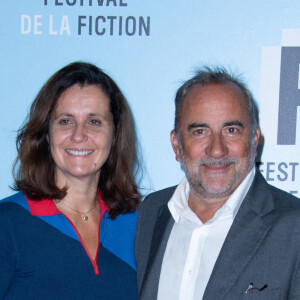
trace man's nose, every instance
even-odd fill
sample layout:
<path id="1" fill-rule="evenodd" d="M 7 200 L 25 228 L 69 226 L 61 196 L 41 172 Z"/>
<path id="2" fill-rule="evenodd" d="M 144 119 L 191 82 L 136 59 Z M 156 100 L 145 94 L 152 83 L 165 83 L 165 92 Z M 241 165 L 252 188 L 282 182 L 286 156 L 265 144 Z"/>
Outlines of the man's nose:
<path id="1" fill-rule="evenodd" d="M 207 147 L 206 148 L 206 155 L 207 155 L 214 158 L 220 158 L 227 154 L 228 154 L 228 149 L 226 143 L 225 139 L 224 141 L 224 137 L 221 133 L 217 133 L 212 135 L 211 136 L 210 141 Z"/>
<path id="2" fill-rule="evenodd" d="M 76 124 L 76 126 L 75 126 L 72 134 L 72 138 L 74 142 L 79 143 L 84 142 L 87 138 L 87 129 L 85 125 L 86 124 Z"/>

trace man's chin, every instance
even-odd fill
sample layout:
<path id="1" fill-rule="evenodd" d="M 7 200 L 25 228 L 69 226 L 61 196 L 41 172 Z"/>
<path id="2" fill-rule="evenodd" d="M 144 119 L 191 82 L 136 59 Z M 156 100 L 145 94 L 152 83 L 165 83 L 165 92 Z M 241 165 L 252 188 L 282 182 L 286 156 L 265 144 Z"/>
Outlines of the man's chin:
<path id="1" fill-rule="evenodd" d="M 218 190 L 205 190 L 206 197 L 215 198 L 222 198 L 230 196 L 231 194 L 232 193 L 230 188 L 226 189 Z"/>
<path id="2" fill-rule="evenodd" d="M 219 185 L 215 185 L 215 184 L 212 186 L 208 184 L 198 183 L 195 187 L 193 183 L 192 185 L 193 185 L 192 189 L 194 189 L 196 193 L 202 196 L 202 197 L 221 198 L 223 198 L 229 196 L 232 192 L 232 190 L 233 184 Z"/>

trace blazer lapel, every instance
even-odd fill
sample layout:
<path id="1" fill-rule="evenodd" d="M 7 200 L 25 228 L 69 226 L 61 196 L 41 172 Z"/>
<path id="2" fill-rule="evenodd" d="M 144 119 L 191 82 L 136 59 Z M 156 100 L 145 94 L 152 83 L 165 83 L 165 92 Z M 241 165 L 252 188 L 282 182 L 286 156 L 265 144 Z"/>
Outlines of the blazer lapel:
<path id="1" fill-rule="evenodd" d="M 174 222 L 173 218 L 172 218 L 167 205 L 165 205 L 160 208 L 155 226 L 150 249 L 149 257 L 140 293 L 140 299 L 147 299 L 152 300 L 157 298 L 158 287 L 161 268 L 162 263 L 165 250 L 168 240 L 171 231 L 173 226 Z"/>
<path id="2" fill-rule="evenodd" d="M 268 187 L 261 174 L 257 170 L 257 174 L 252 185 L 239 210 L 231 227 L 217 260 L 203 296 L 203 300 L 208 300 L 223 299 L 234 284 L 237 279 L 252 257 L 271 228 L 276 218 L 272 196 L 268 192 Z"/>

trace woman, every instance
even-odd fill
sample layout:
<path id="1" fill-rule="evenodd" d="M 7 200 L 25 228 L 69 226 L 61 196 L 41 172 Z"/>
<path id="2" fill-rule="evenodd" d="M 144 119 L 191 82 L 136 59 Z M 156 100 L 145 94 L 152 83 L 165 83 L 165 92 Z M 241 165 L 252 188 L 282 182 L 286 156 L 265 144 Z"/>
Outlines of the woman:
<path id="1" fill-rule="evenodd" d="M 135 180 L 137 168 L 136 137 L 133 120 L 127 102 L 117 86 L 110 77 L 93 65 L 85 63 L 73 63 L 56 72 L 42 88 L 32 105 L 27 123 L 19 130 L 17 140 L 18 154 L 14 168 L 15 188 L 20 192 L 0 202 L 0 299 L 110 299 L 137 299 L 137 293 L 134 248 L 136 217 L 136 207 L 140 198 Z"/>

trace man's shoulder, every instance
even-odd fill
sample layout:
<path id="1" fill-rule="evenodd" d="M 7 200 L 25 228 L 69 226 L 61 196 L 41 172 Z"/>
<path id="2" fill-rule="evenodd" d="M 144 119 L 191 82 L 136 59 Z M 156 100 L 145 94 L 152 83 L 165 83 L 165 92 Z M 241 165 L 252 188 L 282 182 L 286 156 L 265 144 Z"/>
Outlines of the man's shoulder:
<path id="1" fill-rule="evenodd" d="M 167 203 L 170 199 L 174 193 L 177 186 L 173 186 L 151 193 L 147 196 L 146 197 L 143 202 L 143 205 L 160 206 Z"/>
<path id="2" fill-rule="evenodd" d="M 300 199 L 287 192 L 280 189 L 276 187 L 269 184 L 269 188 L 272 194 L 274 201 L 275 207 L 279 209 L 300 209 Z"/>
<path id="3" fill-rule="evenodd" d="M 261 174 L 257 174 L 256 178 L 257 180 L 253 186 L 252 190 L 257 198 L 258 200 L 260 195 L 264 195 L 266 203 L 272 203 L 274 209 L 280 213 L 289 214 L 294 215 L 292 214 L 300 215 L 300 199 L 287 192 L 276 187 L 270 184 L 265 180 Z"/>

